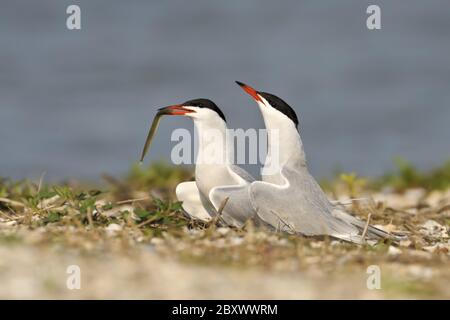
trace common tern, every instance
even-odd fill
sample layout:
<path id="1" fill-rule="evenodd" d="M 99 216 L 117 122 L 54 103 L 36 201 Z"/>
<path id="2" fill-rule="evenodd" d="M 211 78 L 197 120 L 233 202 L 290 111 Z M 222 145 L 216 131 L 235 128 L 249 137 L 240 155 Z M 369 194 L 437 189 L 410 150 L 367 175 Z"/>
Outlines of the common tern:
<path id="1" fill-rule="evenodd" d="M 233 164 L 233 146 L 227 134 L 227 128 L 225 116 L 215 103 L 207 99 L 196 99 L 159 109 L 151 127 L 141 157 L 141 162 L 147 152 L 157 128 L 160 118 L 165 115 L 178 115 L 190 117 L 194 123 L 198 138 L 198 149 L 195 167 L 195 181 L 183 182 L 176 187 L 176 195 L 179 201 L 183 202 L 183 209 L 192 217 L 205 221 L 218 214 L 221 208 L 221 218 L 227 225 L 242 227 L 250 219 L 254 217 L 254 212 L 248 196 L 248 186 L 255 180 L 251 175 L 241 168 Z"/>
<path id="2" fill-rule="evenodd" d="M 252 204 L 259 218 L 273 227 L 285 232 L 298 233 L 308 236 L 329 236 L 360 244 L 364 242 L 366 237 L 370 239 L 388 238 L 396 241 L 404 238 L 390 234 L 371 225 L 349 214 L 331 203 L 317 182 L 309 172 L 302 141 L 298 129 L 298 118 L 294 110 L 284 101 L 273 94 L 257 91 L 251 87 L 240 82 L 236 83 L 255 100 L 262 114 L 268 136 L 276 132 L 279 138 L 276 147 L 270 144 L 272 140 L 268 138 L 269 143 L 266 161 L 265 165 L 277 166 L 276 170 L 271 169 L 271 174 L 262 174 L 262 181 L 252 182 L 250 188 L 250 196 Z"/>

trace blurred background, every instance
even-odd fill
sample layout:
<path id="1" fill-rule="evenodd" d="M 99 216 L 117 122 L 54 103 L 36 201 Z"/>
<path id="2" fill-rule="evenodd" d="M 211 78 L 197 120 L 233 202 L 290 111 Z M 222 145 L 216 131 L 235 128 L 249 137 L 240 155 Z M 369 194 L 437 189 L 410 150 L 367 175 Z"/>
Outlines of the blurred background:
<path id="1" fill-rule="evenodd" d="M 57 180 L 69 177 L 96 180 L 103 171 L 117 175 L 125 173 L 138 158 L 156 108 L 198 97 L 212 98 L 224 111 L 230 128 L 263 128 L 262 119 L 256 106 L 233 82 L 239 80 L 282 97 L 298 112 L 307 157 L 312 173 L 318 177 L 328 177 L 336 167 L 366 175 L 379 175 L 392 168 L 394 156 L 401 156 L 424 169 L 440 164 L 450 157 L 450 2 L 445 0 L 371 1 L 273 1 L 253 0 L 203 1 L 87 0 L 82 1 L 42 0 L 37 1 L 5 0 L 0 6 L 0 176 L 36 179 L 45 171 L 47 179 Z M 172 130 L 178 127 L 193 128 L 189 119 L 173 117 L 163 120 L 147 161 L 170 158 Z M 81 31 L 71 31 L 66 28 L 66 7 L 74 3 L 81 7 Z M 370 3 L 381 6 L 381 30 L 370 31 L 366 27 L 366 8 Z"/>

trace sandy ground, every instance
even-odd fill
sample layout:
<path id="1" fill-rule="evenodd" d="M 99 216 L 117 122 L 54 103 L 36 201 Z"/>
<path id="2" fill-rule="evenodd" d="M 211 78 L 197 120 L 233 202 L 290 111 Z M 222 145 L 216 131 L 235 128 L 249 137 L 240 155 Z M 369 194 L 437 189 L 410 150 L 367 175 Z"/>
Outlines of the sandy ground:
<path id="1" fill-rule="evenodd" d="M 131 255 L 104 254 L 84 256 L 63 250 L 50 250 L 33 247 L 2 247 L 0 251 L 0 264 L 1 276 L 0 297 L 10 299 L 24 298 L 29 299 L 43 298 L 66 299 L 241 299 L 322 299 L 333 298 L 356 299 L 399 298 L 450 298 L 449 280 L 450 274 L 447 267 L 426 267 L 417 263 L 407 266 L 395 262 L 381 264 L 381 289 L 368 290 L 367 285 L 368 276 L 364 264 L 356 268 L 330 274 L 321 272 L 319 263 L 315 270 L 288 270 L 262 270 L 255 268 L 228 268 L 216 266 L 201 266 L 177 262 L 169 258 L 163 258 L 143 247 Z M 72 265 L 79 265 L 81 272 L 81 288 L 69 290 L 66 282 L 71 278 L 66 269 Z"/>
<path id="2" fill-rule="evenodd" d="M 33 248 L 4 249 L 0 251 L 2 257 L 1 266 L 2 271 L 0 297 L 5 298 L 37 298 L 76 299 L 80 298 L 145 299 L 304 299 L 334 297 L 347 297 L 370 298 L 380 296 L 378 292 L 365 290 L 365 275 L 352 276 L 352 282 L 323 279 L 308 273 L 294 272 L 269 272 L 261 270 L 241 270 L 233 268 L 195 266 L 178 263 L 170 259 L 163 259 L 156 254 L 143 249 L 138 253 L 131 256 L 103 255 L 99 257 L 87 257 L 61 252 L 55 252 Z M 66 285 L 69 276 L 66 272 L 66 267 L 75 263 L 81 267 L 81 290 L 69 290 Z"/>
<path id="3" fill-rule="evenodd" d="M 449 239 L 450 205 L 450 191 L 426 193 L 422 190 L 410 190 L 403 193 L 372 193 L 373 203 L 371 222 L 389 231 L 404 231 L 409 239 L 400 243 L 379 242 L 359 246 L 330 239 L 307 239 L 297 236 L 277 234 L 255 229 L 251 224 L 240 230 L 210 225 L 199 225 L 186 220 L 172 207 L 154 203 L 150 201 L 119 201 L 108 193 L 98 196 L 85 196 L 78 202 L 69 196 L 69 200 L 53 195 L 29 206 L 15 196 L 0 199 L 3 205 L 0 215 L 0 298 L 7 299 L 81 299 L 317 299 L 340 298 L 347 299 L 450 298 L 450 244 Z M 79 266 L 81 289 L 73 289 L 74 280 L 77 275 L 70 266 Z M 365 220 L 367 216 L 358 204 L 359 211 L 354 212 Z M 371 268 L 379 269 L 380 273 L 375 275 Z"/>

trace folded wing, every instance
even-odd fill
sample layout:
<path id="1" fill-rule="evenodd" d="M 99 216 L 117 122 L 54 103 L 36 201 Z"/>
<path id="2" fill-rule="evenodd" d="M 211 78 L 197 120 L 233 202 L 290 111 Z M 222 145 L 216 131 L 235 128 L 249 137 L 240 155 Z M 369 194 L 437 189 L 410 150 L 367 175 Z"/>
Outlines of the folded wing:
<path id="1" fill-rule="evenodd" d="M 333 208 L 329 201 L 315 180 L 306 169 L 292 169 L 286 166 L 280 171 L 286 183 L 279 185 L 273 184 L 266 182 L 259 181 L 251 183 L 250 192 L 250 197 L 252 205 L 259 218 L 276 229 L 280 231 L 292 233 L 298 233 L 309 236 L 328 235 L 345 240 L 358 243 L 362 242 L 358 228 L 342 220 L 337 218 L 332 214 Z"/>

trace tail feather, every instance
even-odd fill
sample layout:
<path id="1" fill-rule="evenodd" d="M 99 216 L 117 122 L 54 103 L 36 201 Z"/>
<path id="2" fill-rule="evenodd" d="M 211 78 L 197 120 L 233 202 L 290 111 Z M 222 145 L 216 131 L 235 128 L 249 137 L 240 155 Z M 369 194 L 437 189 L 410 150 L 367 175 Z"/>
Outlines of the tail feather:
<path id="1" fill-rule="evenodd" d="M 340 234 L 332 234 L 331 236 L 335 238 L 360 245 L 364 243 L 364 241 L 360 235 L 356 235 Z"/>
<path id="2" fill-rule="evenodd" d="M 396 234 L 387 232 L 369 224 L 367 230 L 365 237 L 368 239 L 378 240 L 383 239 L 387 239 L 391 240 L 395 242 L 399 242 L 408 238 L 403 235 Z M 333 212 L 333 214 L 335 217 L 353 225 L 358 228 L 362 233 L 368 223 L 351 215 L 346 212 L 336 208 Z"/>
<path id="3" fill-rule="evenodd" d="M 369 225 L 368 228 L 367 233 L 369 237 L 381 239 L 389 239 L 393 241 L 398 242 L 405 240 L 407 240 L 407 236 L 388 232 L 387 232 L 371 225 Z"/>

